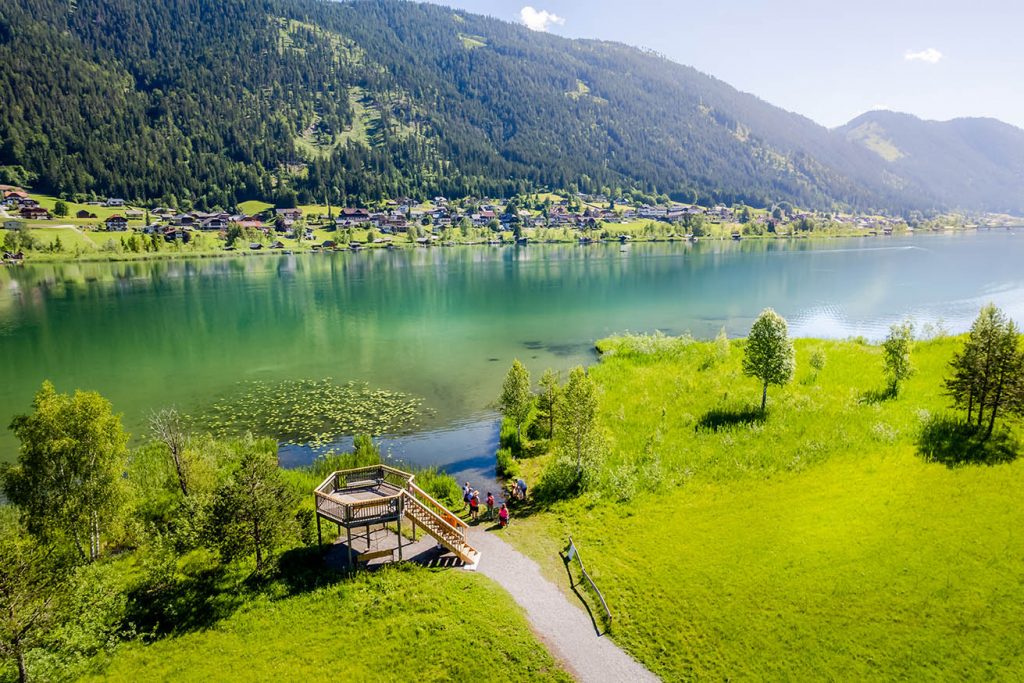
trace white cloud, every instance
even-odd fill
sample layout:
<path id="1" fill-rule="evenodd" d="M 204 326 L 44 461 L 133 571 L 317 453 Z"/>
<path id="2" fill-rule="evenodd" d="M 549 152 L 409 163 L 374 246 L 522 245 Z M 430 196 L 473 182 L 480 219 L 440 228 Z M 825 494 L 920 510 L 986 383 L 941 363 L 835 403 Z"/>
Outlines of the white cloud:
<path id="1" fill-rule="evenodd" d="M 929 48 L 919 51 L 906 50 L 904 57 L 906 61 L 920 61 L 932 64 L 938 63 L 943 58 L 943 54 L 938 50 L 934 48 Z"/>
<path id="2" fill-rule="evenodd" d="M 554 24 L 561 25 L 565 23 L 565 19 L 557 15 L 546 10 L 538 10 L 531 6 L 524 6 L 520 12 L 520 18 L 523 24 L 532 30 L 545 32 Z"/>

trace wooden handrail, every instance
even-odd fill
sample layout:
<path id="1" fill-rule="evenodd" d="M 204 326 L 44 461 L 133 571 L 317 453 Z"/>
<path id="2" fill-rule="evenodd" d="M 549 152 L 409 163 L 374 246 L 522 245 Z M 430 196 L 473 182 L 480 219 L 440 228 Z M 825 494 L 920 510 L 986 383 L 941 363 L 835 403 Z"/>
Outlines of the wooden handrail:
<path id="1" fill-rule="evenodd" d="M 407 489 L 411 497 L 418 502 L 425 508 L 422 502 L 417 499 L 421 496 L 427 499 L 433 506 L 442 510 L 452 515 L 458 526 L 468 529 L 468 524 L 449 511 L 447 508 L 416 485 L 410 482 Z"/>
<path id="2" fill-rule="evenodd" d="M 410 494 L 405 494 L 426 514 L 435 522 L 440 525 L 442 529 L 450 532 L 464 542 L 466 541 L 466 534 L 464 530 L 453 525 L 446 519 L 425 505 Z M 460 522 L 460 520 L 449 512 L 452 518 Z"/>

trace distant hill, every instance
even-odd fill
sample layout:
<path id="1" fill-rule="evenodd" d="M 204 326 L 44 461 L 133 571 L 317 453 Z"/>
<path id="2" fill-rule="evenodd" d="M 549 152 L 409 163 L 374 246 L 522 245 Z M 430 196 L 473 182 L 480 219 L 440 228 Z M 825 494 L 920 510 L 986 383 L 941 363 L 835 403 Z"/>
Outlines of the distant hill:
<path id="1" fill-rule="evenodd" d="M 911 192 L 930 193 L 942 198 L 941 203 L 948 206 L 983 207 L 990 210 L 1017 213 L 1024 211 L 1024 130 L 990 118 L 961 118 L 943 122 L 922 120 L 911 115 L 886 111 L 872 111 L 862 115 L 837 130 L 848 139 L 875 153 L 890 172 L 906 181 Z"/>
<path id="2" fill-rule="evenodd" d="M 952 207 L 1003 208 L 1021 191 L 1008 170 L 1021 156 L 972 165 L 971 182 L 957 187 L 955 168 L 941 184 L 917 173 L 920 150 L 901 140 L 863 144 L 872 134 L 831 131 L 685 66 L 622 44 L 561 38 L 505 22 L 433 5 L 390 0 L 74 0 L 7 0 L 0 9 L 0 179 L 28 170 L 40 190 L 162 201 L 195 200 L 200 208 L 298 193 L 298 199 L 353 203 L 389 196 L 507 195 L 543 187 L 668 195 L 676 200 L 767 205 L 784 200 L 806 207 L 898 211 Z M 932 159 L 961 159 L 959 150 L 933 149 Z M 941 135 L 922 145 L 947 143 Z"/>

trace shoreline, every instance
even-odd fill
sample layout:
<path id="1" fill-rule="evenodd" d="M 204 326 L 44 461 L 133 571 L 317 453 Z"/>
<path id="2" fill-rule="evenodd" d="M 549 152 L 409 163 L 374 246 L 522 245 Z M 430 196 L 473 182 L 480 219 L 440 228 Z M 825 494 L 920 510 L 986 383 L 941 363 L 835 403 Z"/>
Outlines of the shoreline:
<path id="1" fill-rule="evenodd" d="M 591 246 L 600 244 L 675 243 L 765 241 L 824 241 L 833 239 L 906 237 L 915 235 L 962 234 L 1003 230 L 1008 231 L 1020 226 L 973 226 L 966 228 L 954 228 L 905 231 L 891 234 L 863 231 L 792 235 L 763 234 L 759 235 L 743 235 L 739 237 L 716 235 L 690 239 L 683 237 L 654 238 L 634 237 L 624 240 L 618 237 L 598 238 L 583 243 L 582 238 L 574 240 L 516 241 L 482 241 L 418 244 L 410 242 L 394 242 L 383 244 L 363 244 L 359 249 L 343 248 L 316 249 L 308 248 L 271 249 L 267 247 L 257 250 L 245 249 L 186 252 L 182 251 L 147 253 L 93 253 L 77 255 L 58 253 L 27 253 L 20 262 L 3 261 L 3 265 L 11 267 L 38 264 L 87 263 L 120 263 L 242 257 L 260 257 L 354 252 L 369 250 L 469 247 L 501 247 L 563 245 Z"/>

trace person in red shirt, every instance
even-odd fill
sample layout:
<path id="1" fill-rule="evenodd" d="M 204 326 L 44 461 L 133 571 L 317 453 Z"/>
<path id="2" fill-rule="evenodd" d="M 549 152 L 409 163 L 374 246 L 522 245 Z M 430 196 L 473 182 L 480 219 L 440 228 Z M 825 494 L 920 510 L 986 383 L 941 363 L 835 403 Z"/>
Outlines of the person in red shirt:
<path id="1" fill-rule="evenodd" d="M 487 517 L 488 521 L 493 520 L 495 501 L 493 494 L 489 491 L 486 498 L 487 512 Z"/>
<path id="2" fill-rule="evenodd" d="M 498 514 L 500 527 L 504 528 L 508 525 L 509 521 L 509 511 L 505 503 L 502 503 L 501 507 Z"/>
<path id="3" fill-rule="evenodd" d="M 479 491 L 473 491 L 469 501 L 470 513 L 471 518 L 474 522 L 478 520 L 479 507 L 480 502 L 479 497 Z"/>

